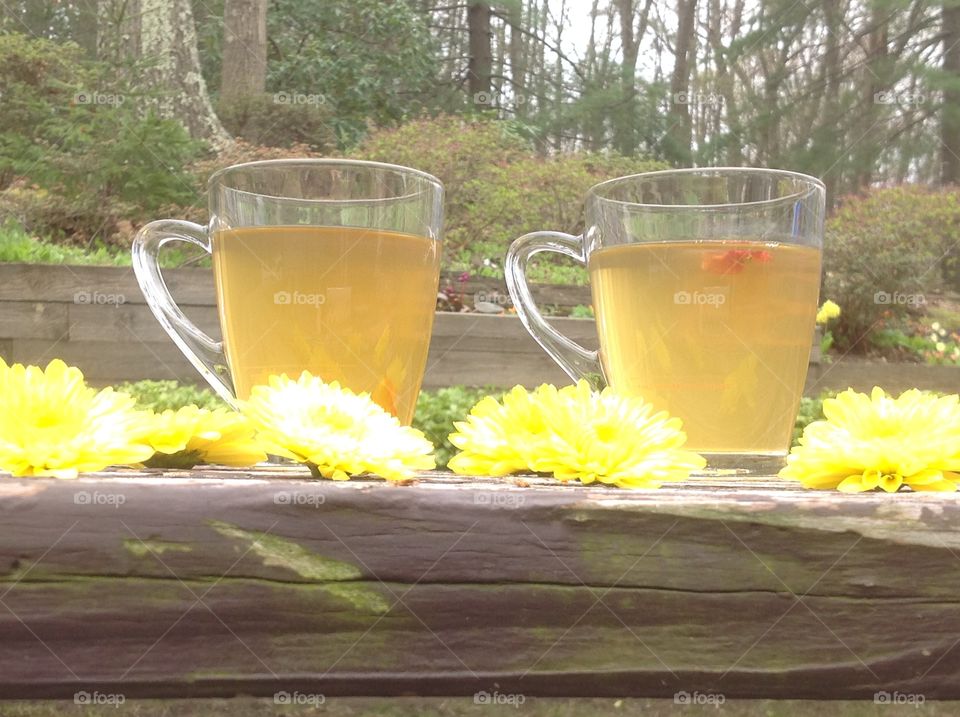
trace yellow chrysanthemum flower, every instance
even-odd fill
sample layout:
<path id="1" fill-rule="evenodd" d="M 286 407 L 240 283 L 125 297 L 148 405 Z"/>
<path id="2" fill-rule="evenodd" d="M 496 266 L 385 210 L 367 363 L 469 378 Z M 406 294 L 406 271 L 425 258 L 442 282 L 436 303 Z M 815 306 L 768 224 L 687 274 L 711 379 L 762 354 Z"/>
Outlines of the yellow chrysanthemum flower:
<path id="1" fill-rule="evenodd" d="M 960 407 L 957 394 L 940 398 L 914 389 L 904 392 L 895 400 L 876 386 L 869 396 L 850 389 L 824 401 L 823 410 L 826 420 L 809 423 L 780 473 L 780 477 L 799 481 L 807 488 L 836 489 L 845 492 L 862 492 L 878 487 L 891 493 L 905 484 L 918 491 L 955 491 L 960 477 Z"/>
<path id="2" fill-rule="evenodd" d="M 816 324 L 825 324 L 829 321 L 840 316 L 841 312 L 840 308 L 836 303 L 831 300 L 827 300 L 819 309 L 816 315 Z"/>
<path id="3" fill-rule="evenodd" d="M 547 419 L 539 395 L 547 388 L 545 384 L 532 394 L 521 386 L 516 386 L 502 398 L 502 404 L 491 396 L 484 397 L 472 408 L 467 421 L 453 423 L 458 432 L 449 436 L 450 443 L 462 450 L 448 461 L 448 468 L 462 475 L 504 476 L 515 472 L 532 470 L 529 466 L 538 448 L 548 437 Z"/>
<path id="4" fill-rule="evenodd" d="M 386 412 L 365 393 L 356 394 L 334 382 L 328 384 L 304 371 L 296 382 L 283 376 L 270 376 L 269 385 L 254 386 L 243 410 L 257 429 L 260 443 L 266 452 L 306 463 L 315 476 L 343 480 L 355 475 L 369 473 L 393 480 L 409 478 L 418 470 L 434 469 L 433 446 L 420 431 L 400 424 L 397 418 Z"/>
<path id="5" fill-rule="evenodd" d="M 0 469 L 16 476 L 53 476 L 63 478 L 75 478 L 79 473 L 101 470 L 107 466 L 142 462 L 153 454 L 153 449 L 141 439 L 144 430 L 142 413 L 134 410 L 134 398 L 108 388 L 98 391 L 87 386 L 80 370 L 55 359 L 44 368 L 16 364 L 9 366 L 0 358 Z"/>
<path id="6" fill-rule="evenodd" d="M 466 421 L 454 423 L 457 431 L 448 439 L 462 451 L 451 459 L 447 466 L 457 473 L 499 476 L 518 471 L 550 473 L 560 480 L 577 479 L 586 484 L 596 481 L 631 488 L 657 488 L 664 482 L 685 480 L 691 472 L 705 467 L 704 457 L 682 448 L 686 439 L 680 420 L 662 412 L 655 413 L 651 405 L 638 398 L 619 395 L 609 388 L 594 393 L 584 380 L 575 385 L 558 389 L 551 385 L 543 384 L 531 394 L 521 387 L 515 387 L 499 402 L 489 396 L 477 404 Z"/>
<path id="7" fill-rule="evenodd" d="M 150 415 L 145 441 L 157 452 L 146 464 L 151 467 L 189 468 L 200 463 L 216 464 L 239 467 L 250 466 L 267 459 L 266 455 L 256 440 L 254 428 L 246 417 L 236 412 L 222 408 L 210 410 L 188 405 L 175 411 L 168 410 Z"/>

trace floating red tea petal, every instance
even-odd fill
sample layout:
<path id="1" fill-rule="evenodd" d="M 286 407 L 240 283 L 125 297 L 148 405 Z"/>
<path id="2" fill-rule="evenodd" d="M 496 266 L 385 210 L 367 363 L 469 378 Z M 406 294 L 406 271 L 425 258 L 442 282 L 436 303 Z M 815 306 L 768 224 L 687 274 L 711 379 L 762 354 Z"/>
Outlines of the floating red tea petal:
<path id="1" fill-rule="evenodd" d="M 702 269 L 717 274 L 734 274 L 742 272 L 749 262 L 754 261 L 761 263 L 766 263 L 772 260 L 772 253 L 765 250 L 732 249 L 725 252 L 712 255 L 704 259 L 702 263 Z"/>

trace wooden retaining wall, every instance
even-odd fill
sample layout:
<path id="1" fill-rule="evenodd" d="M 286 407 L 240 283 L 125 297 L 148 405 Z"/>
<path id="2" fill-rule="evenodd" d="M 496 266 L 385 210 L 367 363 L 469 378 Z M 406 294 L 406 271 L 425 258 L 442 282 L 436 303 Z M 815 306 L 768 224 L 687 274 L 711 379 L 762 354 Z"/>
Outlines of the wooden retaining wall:
<path id="1" fill-rule="evenodd" d="M 0 264 L 0 356 L 9 361 L 44 364 L 56 356 L 81 368 L 92 383 L 103 384 L 149 378 L 197 381 L 198 375 L 161 328 L 146 305 L 130 268 Z M 515 316 L 439 313 L 435 322 L 424 385 L 427 389 L 451 385 L 533 386 L 542 382 L 567 383 L 567 377 L 535 343 Z M 843 360 L 828 364 L 812 363 L 807 383 L 808 393 L 851 386 L 864 391 L 877 384 L 894 391 L 915 387 L 952 392 L 960 390 L 960 371 L 956 368 Z M 210 336 L 220 336 L 210 269 L 178 269 L 165 272 L 167 284 L 183 310 Z M 591 302 L 587 287 L 540 285 L 533 288 L 539 305 L 566 308 Z M 469 305 L 476 295 L 505 304 L 507 292 L 501 283 L 487 278 L 459 282 L 456 275 L 448 276 L 452 285 L 463 292 Z M 588 347 L 596 348 L 595 324 L 589 319 L 552 318 L 559 330 Z"/>

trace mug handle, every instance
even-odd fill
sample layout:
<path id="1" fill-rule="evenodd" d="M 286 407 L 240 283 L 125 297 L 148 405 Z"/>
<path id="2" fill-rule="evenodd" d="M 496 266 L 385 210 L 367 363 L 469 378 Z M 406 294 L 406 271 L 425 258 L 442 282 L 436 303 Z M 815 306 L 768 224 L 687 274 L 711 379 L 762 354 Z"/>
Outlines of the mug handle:
<path id="1" fill-rule="evenodd" d="M 519 317 L 529 333 L 537 342 L 574 381 L 585 379 L 594 390 L 600 390 L 606 385 L 597 351 L 590 351 L 563 335 L 544 320 L 535 303 L 527 281 L 526 270 L 529 259 L 539 252 L 555 252 L 569 257 L 586 267 L 586 259 L 582 237 L 554 231 L 539 231 L 523 235 L 512 243 L 507 253 L 505 263 L 505 277 L 508 290 Z"/>
<path id="2" fill-rule="evenodd" d="M 142 227 L 133 240 L 132 247 L 132 264 L 138 283 L 147 303 L 157 320 L 190 362 L 222 399 L 235 408 L 237 404 L 222 343 L 215 341 L 198 328 L 180 309 L 174 301 L 162 277 L 158 261 L 160 248 L 168 243 L 182 241 L 202 248 L 208 253 L 212 253 L 208 232 L 205 227 L 191 222 L 176 220 L 160 220 L 151 222 Z"/>

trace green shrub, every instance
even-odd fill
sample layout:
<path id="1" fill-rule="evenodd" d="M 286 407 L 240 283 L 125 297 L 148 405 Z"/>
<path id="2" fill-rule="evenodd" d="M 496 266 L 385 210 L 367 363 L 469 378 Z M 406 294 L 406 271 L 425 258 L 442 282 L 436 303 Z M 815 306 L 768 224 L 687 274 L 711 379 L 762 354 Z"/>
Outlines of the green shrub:
<path id="1" fill-rule="evenodd" d="M 120 253 L 113 252 L 102 246 L 89 250 L 42 240 L 33 237 L 27 233 L 16 222 L 8 221 L 0 226 L 0 263 L 72 264 L 113 265 L 130 264 L 129 252 Z"/>
<path id="2" fill-rule="evenodd" d="M 806 396 L 802 397 L 792 437 L 792 445 L 796 444 L 806 426 L 815 421 L 824 419 L 823 410 L 823 400 L 834 397 L 837 392 L 829 391 L 824 391 L 819 396 L 813 397 Z"/>
<path id="3" fill-rule="evenodd" d="M 361 157 L 415 167 L 436 175 L 446 188 L 445 260 L 449 268 L 496 276 L 502 275 L 502 261 L 510 242 L 522 234 L 537 230 L 556 230 L 576 234 L 583 229 L 583 198 L 589 187 L 605 179 L 664 167 L 661 163 L 609 154 L 573 153 L 547 157 L 538 156 L 529 142 L 519 136 L 508 122 L 444 116 L 410 122 L 398 128 L 375 132 L 358 150 Z M 550 259 L 531 267 L 533 280 L 561 283 L 585 283 L 582 269 L 562 260 Z"/>
<path id="4" fill-rule="evenodd" d="M 283 101 L 297 96 L 284 93 L 258 95 L 221 101 L 217 109 L 218 116 L 226 129 L 236 137 L 254 145 L 289 148 L 294 145 L 302 145 L 318 152 L 329 152 L 336 148 L 336 137 L 333 130 L 330 110 L 326 105 L 312 102 Z"/>
<path id="5" fill-rule="evenodd" d="M 292 144 L 287 147 L 277 147 L 257 145 L 240 139 L 220 150 L 217 154 L 200 158 L 189 166 L 191 180 L 201 195 L 205 190 L 207 181 L 214 172 L 233 165 L 257 161 L 296 158 L 315 158 L 325 156 L 305 144 Z M 206 216 L 206 205 L 194 207 L 195 216 Z"/>
<path id="6" fill-rule="evenodd" d="M 945 247 L 951 246 L 960 222 L 960 202 L 956 193 L 934 191 L 914 184 L 874 190 L 862 196 L 846 198 L 827 223 L 824 252 L 824 293 L 840 305 L 844 311 L 830 328 L 839 351 L 864 350 L 869 346 L 866 340 L 882 317 L 897 319 L 922 310 L 930 295 L 942 286 L 940 263 Z"/>
<path id="7" fill-rule="evenodd" d="M 226 404 L 209 389 L 191 384 L 183 384 L 175 380 L 144 380 L 118 385 L 115 389 L 132 395 L 136 400 L 139 408 L 155 410 L 159 412 L 170 409 L 175 410 L 187 405 L 194 404 L 202 408 L 212 409 L 226 406 Z"/>
<path id="8" fill-rule="evenodd" d="M 899 328 L 891 327 L 884 327 L 874 330 L 871 334 L 871 344 L 878 349 L 886 350 L 886 354 L 898 360 L 913 361 L 921 361 L 925 353 L 934 349 L 936 342 L 925 336 L 909 334 Z"/>
<path id="9" fill-rule="evenodd" d="M 417 403 L 413 426 L 423 432 L 436 448 L 437 468 L 443 468 L 457 450 L 448 440 L 448 435 L 454 431 L 454 421 L 464 420 L 475 403 L 485 396 L 492 395 L 499 398 L 503 393 L 499 389 L 453 386 L 430 391 L 421 391 Z"/>
<path id="10" fill-rule="evenodd" d="M 440 69 L 428 14 L 409 1 L 385 2 L 381 0 L 325 0 L 321 2 L 278 1 L 272 3 L 267 19 L 271 50 L 267 79 L 268 92 L 321 93 L 331 110 L 330 119 L 341 147 L 351 147 L 367 132 L 368 126 L 393 125 L 422 110 L 437 104 L 438 94 L 449 92 L 437 80 Z"/>
<path id="11" fill-rule="evenodd" d="M 64 265 L 129 266 L 131 262 L 131 254 L 127 247 L 119 247 L 95 242 L 86 248 L 43 239 L 29 234 L 16 221 L 8 220 L 0 225 L 0 263 L 23 263 Z M 209 265 L 209 259 L 204 252 L 201 256 L 205 259 L 199 262 L 195 260 L 200 250 L 184 245 L 164 248 L 160 255 L 160 265 L 165 268 L 175 268 L 188 263 L 192 266 Z"/>
<path id="12" fill-rule="evenodd" d="M 30 233 L 63 236 L 76 243 L 97 240 L 127 242 L 132 226 L 117 226 L 149 218 L 153 211 L 166 204 L 193 202 L 197 189 L 182 167 L 202 150 L 176 122 L 160 119 L 149 111 L 151 98 L 128 86 L 107 67 L 86 61 L 79 47 L 13 33 L 0 35 L 0 91 L 4 110 L 0 115 L 0 218 L 15 217 Z"/>

